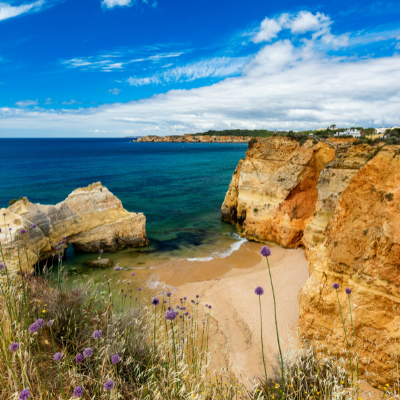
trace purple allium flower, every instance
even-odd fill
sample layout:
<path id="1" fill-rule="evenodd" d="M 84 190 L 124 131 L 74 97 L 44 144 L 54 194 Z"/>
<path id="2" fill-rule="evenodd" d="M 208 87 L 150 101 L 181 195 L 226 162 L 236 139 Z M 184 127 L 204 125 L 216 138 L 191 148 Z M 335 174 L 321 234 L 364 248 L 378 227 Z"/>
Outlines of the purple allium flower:
<path id="1" fill-rule="evenodd" d="M 24 235 L 26 232 L 26 230 L 22 229 L 21 228 L 20 234 Z"/>
<path id="2" fill-rule="evenodd" d="M 3 216 L 6 216 L 6 213 L 3 213 Z"/>
<path id="3" fill-rule="evenodd" d="M 155 306 L 157 306 L 159 303 L 160 302 L 158 298 L 156 297 L 152 300 L 152 304 Z"/>
<path id="4" fill-rule="evenodd" d="M 102 331 L 101 330 L 97 330 L 95 331 L 94 331 L 93 335 L 92 335 L 95 340 L 100 339 L 102 335 Z"/>
<path id="5" fill-rule="evenodd" d="M 188 319 L 191 319 L 191 316 L 189 314 Z"/>
<path id="6" fill-rule="evenodd" d="M 166 302 L 168 301 L 164 300 L 164 304 L 168 303 Z"/>
<path id="7" fill-rule="evenodd" d="M 127 297 L 127 294 L 125 294 L 124 297 Z"/>
<path id="8" fill-rule="evenodd" d="M 140 286 L 138 289 L 138 291 L 141 291 L 142 290 Z"/>
<path id="9" fill-rule="evenodd" d="M 182 307 L 179 309 L 183 310 L 186 310 L 186 307 Z"/>
<path id="10" fill-rule="evenodd" d="M 58 352 L 53 356 L 53 360 L 57 362 L 61 361 L 62 357 L 63 357 L 62 353 Z"/>
<path id="11" fill-rule="evenodd" d="M 47 322 L 47 326 L 50 327 L 54 324 L 54 320 L 50 320 Z"/>
<path id="12" fill-rule="evenodd" d="M 102 254 L 103 252 L 102 248 L 101 250 L 100 248 L 99 253 Z"/>
<path id="13" fill-rule="evenodd" d="M 32 229 L 35 229 L 37 226 L 34 222 L 31 226 Z"/>
<path id="14" fill-rule="evenodd" d="M 132 282 L 128 281 L 127 284 L 128 285 Z"/>
<path id="15" fill-rule="evenodd" d="M 13 343 L 9 346 L 9 350 L 12 352 L 15 352 L 17 349 L 18 351 L 19 345 L 18 343 Z"/>
<path id="16" fill-rule="evenodd" d="M 132 271 L 131 276 L 135 276 L 135 272 L 134 274 Z"/>
<path id="17" fill-rule="evenodd" d="M 115 266 L 114 271 L 118 271 L 121 270 L 121 267 L 116 267 Z"/>
<path id="18" fill-rule="evenodd" d="M 4 263 L 0 263 L 0 271 L 5 269 L 5 267 Z"/>
<path id="19" fill-rule="evenodd" d="M 194 304 L 195 304 L 195 302 L 192 298 L 191 302 Z"/>
<path id="20" fill-rule="evenodd" d="M 186 311 L 185 314 L 187 317 L 189 314 L 189 312 Z"/>
<path id="21" fill-rule="evenodd" d="M 93 355 L 93 351 L 92 348 L 85 348 L 83 352 L 84 357 L 87 358 Z"/>
<path id="22" fill-rule="evenodd" d="M 81 354 L 83 353 L 78 353 L 76 357 L 76 362 L 79 363 L 83 362 L 84 358 L 85 357 Z"/>
<path id="23" fill-rule="evenodd" d="M 207 307 L 210 309 L 213 307 L 210 305 Z"/>
<path id="24" fill-rule="evenodd" d="M 77 398 L 80 398 L 82 395 L 83 397 L 84 389 L 82 386 L 78 386 L 74 389 L 73 394 L 73 396 Z"/>
<path id="25" fill-rule="evenodd" d="M 26 389 L 22 390 L 19 394 L 19 400 L 26 400 L 31 397 L 30 391 L 29 389 Z"/>
<path id="26" fill-rule="evenodd" d="M 167 297 L 171 297 L 172 293 L 171 292 L 167 292 Z"/>
<path id="27" fill-rule="evenodd" d="M 64 235 L 63 240 L 66 240 L 66 237 Z"/>
<path id="28" fill-rule="evenodd" d="M 255 290 L 255 294 L 260 296 L 261 295 L 265 294 L 264 293 L 264 289 L 263 288 L 259 286 L 259 288 L 258 286 Z"/>
<path id="29" fill-rule="evenodd" d="M 205 322 L 205 320 L 202 320 L 203 325 Z"/>
<path id="30" fill-rule="evenodd" d="M 168 310 L 171 310 L 173 308 L 170 306 L 168 306 Z"/>
<path id="31" fill-rule="evenodd" d="M 36 322 L 32 324 L 31 324 L 29 328 L 29 330 L 32 334 L 33 333 L 37 332 L 40 328 L 40 327 Z"/>
<path id="32" fill-rule="evenodd" d="M 43 319 L 39 319 L 34 323 L 37 323 L 40 328 L 44 326 L 45 322 Z"/>
<path id="33" fill-rule="evenodd" d="M 112 356 L 111 359 L 112 364 L 116 364 L 120 362 L 120 356 L 117 354 L 116 354 Z"/>
<path id="34" fill-rule="evenodd" d="M 63 257 L 61 256 L 60 255 L 58 259 L 61 261 L 62 261 Z"/>
<path id="35" fill-rule="evenodd" d="M 182 315 L 179 315 L 179 318 L 182 318 Z"/>
<path id="36" fill-rule="evenodd" d="M 205 304 L 205 307 L 208 308 L 208 304 Z"/>
<path id="37" fill-rule="evenodd" d="M 182 298 L 186 301 L 187 299 L 187 297 Z"/>
<path id="38" fill-rule="evenodd" d="M 334 283 L 332 286 L 333 288 L 337 290 L 338 288 L 339 290 L 340 285 L 338 283 Z"/>
<path id="39" fill-rule="evenodd" d="M 196 297 L 197 298 L 201 297 L 197 294 Z"/>
<path id="40" fill-rule="evenodd" d="M 271 251 L 269 247 L 265 246 L 264 245 L 261 249 L 260 254 L 263 256 L 267 257 L 271 255 Z"/>
<path id="41" fill-rule="evenodd" d="M 114 381 L 113 380 L 109 380 L 105 383 L 104 384 L 104 389 L 107 391 L 111 391 L 113 389 L 114 385 Z"/>
<path id="42" fill-rule="evenodd" d="M 165 317 L 166 319 L 172 321 L 177 317 L 177 313 L 173 310 L 172 309 L 167 311 L 166 310 Z"/>
<path id="43" fill-rule="evenodd" d="M 136 301 L 139 299 L 136 297 L 135 300 Z"/>
<path id="44" fill-rule="evenodd" d="M 352 289 L 346 288 L 346 292 L 349 296 L 350 295 L 352 291 L 350 290 Z"/>

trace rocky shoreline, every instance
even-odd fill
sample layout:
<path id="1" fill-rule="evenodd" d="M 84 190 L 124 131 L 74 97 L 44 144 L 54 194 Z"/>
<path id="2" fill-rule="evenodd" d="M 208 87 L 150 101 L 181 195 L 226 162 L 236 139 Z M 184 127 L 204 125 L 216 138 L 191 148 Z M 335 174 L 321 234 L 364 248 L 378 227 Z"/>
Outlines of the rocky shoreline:
<path id="1" fill-rule="evenodd" d="M 100 250 L 115 251 L 125 247 L 140 247 L 148 245 L 149 241 L 146 235 L 146 218 L 143 213 L 135 213 L 126 211 L 123 207 L 121 201 L 99 182 L 84 188 L 75 189 L 63 202 L 53 205 L 44 205 L 31 203 L 26 197 L 19 200 L 6 209 L 0 209 L 3 219 L 2 228 L 0 232 L 0 241 L 3 253 L 11 255 L 17 265 L 19 251 L 24 254 L 21 258 L 21 262 L 24 268 L 32 268 L 37 260 L 37 253 L 41 262 L 64 256 L 67 246 L 72 245 L 76 253 L 94 253 Z M 25 244 L 27 251 L 25 255 Z"/>
<path id="2" fill-rule="evenodd" d="M 236 225 L 239 233 L 244 237 L 261 242 L 273 241 L 287 247 L 304 247 L 309 264 L 309 277 L 299 294 L 300 317 L 298 325 L 303 335 L 317 348 L 323 348 L 339 358 L 344 355 L 345 341 L 335 290 L 331 288 L 333 283 L 340 283 L 339 297 L 344 311 L 346 331 L 352 333 L 352 328 L 345 288 L 350 288 L 353 307 L 353 318 L 361 375 L 373 385 L 391 383 L 397 379 L 394 366 L 400 353 L 399 330 L 400 276 L 398 272 L 400 265 L 400 146 L 389 145 L 382 148 L 377 145 L 352 145 L 351 141 L 339 141 L 329 146 L 309 140 L 301 144 L 284 137 L 273 137 L 259 140 L 250 146 L 245 159 L 241 160 L 235 171 L 221 210 L 222 220 Z"/>
<path id="3" fill-rule="evenodd" d="M 195 135 L 185 134 L 187 135 L 165 136 L 165 137 L 153 135 L 142 137 L 136 140 L 139 142 L 152 142 L 187 143 L 248 143 L 251 137 L 243 136 L 221 136 L 199 135 Z"/>

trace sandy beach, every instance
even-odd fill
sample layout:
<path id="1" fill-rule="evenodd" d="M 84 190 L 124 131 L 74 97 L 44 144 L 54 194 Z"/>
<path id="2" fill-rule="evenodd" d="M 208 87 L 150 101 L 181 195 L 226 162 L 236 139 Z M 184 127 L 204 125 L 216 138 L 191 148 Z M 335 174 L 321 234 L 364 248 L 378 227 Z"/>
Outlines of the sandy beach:
<path id="1" fill-rule="evenodd" d="M 189 281 L 179 286 L 178 296 L 192 298 L 197 294 L 201 295 L 202 303 L 212 304 L 212 317 L 214 321 L 214 340 L 227 346 L 227 353 L 226 360 L 230 365 L 235 374 L 252 379 L 261 376 L 263 371 L 261 351 L 260 328 L 260 313 L 258 296 L 253 291 L 258 286 L 262 286 L 266 293 L 261 297 L 263 325 L 263 334 L 266 362 L 271 373 L 276 361 L 278 350 L 274 319 L 273 299 L 266 259 L 258 255 L 262 244 L 247 242 L 240 249 L 224 259 L 217 259 L 191 266 L 193 270 Z M 303 249 L 287 249 L 277 246 L 271 246 L 272 254 L 269 258 L 277 305 L 278 324 L 282 347 L 285 351 L 289 346 L 289 334 L 296 327 L 299 312 L 297 297 L 299 291 L 308 277 L 308 264 L 305 258 Z"/>

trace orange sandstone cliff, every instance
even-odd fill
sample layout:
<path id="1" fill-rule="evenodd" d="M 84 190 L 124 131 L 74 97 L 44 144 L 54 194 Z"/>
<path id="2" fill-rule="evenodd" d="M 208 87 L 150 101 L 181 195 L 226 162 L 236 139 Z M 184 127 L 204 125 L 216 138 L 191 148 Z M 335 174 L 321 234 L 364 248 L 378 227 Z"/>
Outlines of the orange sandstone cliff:
<path id="1" fill-rule="evenodd" d="M 319 176 L 325 165 L 334 159 L 335 150 L 323 143 L 313 144 L 313 140 L 308 140 L 302 145 L 297 142 L 285 137 L 272 137 L 259 140 L 255 143 L 251 143 L 244 159 L 240 161 L 236 169 L 221 209 L 222 220 L 236 225 L 241 235 L 254 241 L 273 241 L 288 247 L 297 247 L 302 243 L 303 231 L 313 217 L 318 196 L 318 192 L 316 188 Z"/>
<path id="2" fill-rule="evenodd" d="M 353 344 L 348 299 L 344 289 L 350 288 L 355 332 L 361 376 L 373 384 L 392 384 L 398 377 L 397 367 L 400 351 L 400 146 L 385 146 L 375 155 L 378 148 L 364 145 L 339 148 L 335 160 L 321 173 L 318 185 L 319 196 L 316 217 L 305 229 L 304 242 L 309 263 L 310 276 L 299 295 L 300 313 L 299 327 L 304 335 L 317 347 L 322 346 L 334 354 L 347 360 L 344 334 L 336 294 L 331 285 L 336 282 L 340 284 L 339 295 L 353 356 L 356 352 Z"/>

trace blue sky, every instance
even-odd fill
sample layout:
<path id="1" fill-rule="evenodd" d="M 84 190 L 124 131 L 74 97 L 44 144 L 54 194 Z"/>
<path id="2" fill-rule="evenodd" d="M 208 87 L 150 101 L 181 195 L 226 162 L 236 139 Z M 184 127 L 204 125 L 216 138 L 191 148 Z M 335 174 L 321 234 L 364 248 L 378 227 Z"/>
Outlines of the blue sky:
<path id="1" fill-rule="evenodd" d="M 178 134 L 228 128 L 309 129 L 330 124 L 376 126 L 400 125 L 400 3 L 387 1 L 356 2 L 338 1 L 301 3 L 287 0 L 278 2 L 225 0 L 196 2 L 184 0 L 70 0 L 0 1 L 0 137 L 66 136 L 115 136 L 157 134 Z"/>

